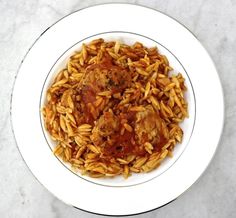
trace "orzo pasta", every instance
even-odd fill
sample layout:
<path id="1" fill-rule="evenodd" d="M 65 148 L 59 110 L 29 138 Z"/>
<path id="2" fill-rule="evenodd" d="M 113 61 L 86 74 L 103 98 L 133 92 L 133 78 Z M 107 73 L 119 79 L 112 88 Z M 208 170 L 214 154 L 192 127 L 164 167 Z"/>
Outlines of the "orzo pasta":
<path id="1" fill-rule="evenodd" d="M 172 69 L 166 57 L 158 52 L 158 48 L 148 48 L 137 42 L 131 46 L 117 42 L 97 39 L 88 44 L 83 44 L 82 49 L 71 56 L 65 69 L 60 71 L 47 91 L 47 100 L 42 110 L 45 126 L 51 137 L 57 144 L 54 150 L 54 154 L 60 157 L 63 161 L 71 164 L 72 168 L 92 177 L 101 177 L 106 176 L 111 177 L 122 174 L 126 178 L 133 173 L 148 172 L 158 167 L 167 156 L 172 156 L 172 152 L 176 144 L 182 141 L 183 132 L 179 125 L 188 116 L 187 103 L 183 95 L 186 90 L 183 76 L 179 73 L 175 75 L 171 73 Z"/>

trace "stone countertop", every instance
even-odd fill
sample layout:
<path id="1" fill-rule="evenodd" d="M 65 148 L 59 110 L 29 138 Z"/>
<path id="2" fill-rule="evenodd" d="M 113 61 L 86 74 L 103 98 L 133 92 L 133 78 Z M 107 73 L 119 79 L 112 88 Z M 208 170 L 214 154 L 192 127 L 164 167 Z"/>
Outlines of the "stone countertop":
<path id="1" fill-rule="evenodd" d="M 117 2 L 126 2 L 144 5 L 157 9 L 177 19 L 193 32 L 209 52 L 217 67 L 224 89 L 226 113 L 224 131 L 216 155 L 208 168 L 201 178 L 185 193 L 172 203 L 162 208 L 149 213 L 137 216 L 151 218 L 159 217 L 204 218 L 225 218 L 236 217 L 236 123 L 236 23 L 236 0 L 197 0 L 193 1 L 185 0 L 138 0 L 122 1 Z M 8 217 L 39 218 L 44 217 L 48 218 L 55 217 L 78 217 L 91 218 L 96 216 L 73 208 L 63 203 L 46 190 L 32 175 L 22 159 L 18 150 L 11 130 L 9 112 L 11 91 L 18 67 L 27 51 L 39 35 L 49 26 L 62 17 L 78 9 L 95 4 L 107 2 L 102 0 L 80 0 L 76 1 L 70 0 L 63 1 L 49 0 L 32 0 L 28 1 L 20 0 L 11 1 L 0 0 L 0 89 L 0 204 L 0 214 L 2 218 Z"/>

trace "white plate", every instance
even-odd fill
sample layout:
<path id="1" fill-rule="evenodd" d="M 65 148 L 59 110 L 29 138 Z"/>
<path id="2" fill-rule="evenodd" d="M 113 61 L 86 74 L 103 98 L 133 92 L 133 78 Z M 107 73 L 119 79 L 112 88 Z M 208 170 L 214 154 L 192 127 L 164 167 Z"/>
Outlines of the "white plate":
<path id="1" fill-rule="evenodd" d="M 109 215 L 126 215 L 142 213 L 162 206 L 174 200 L 194 183 L 200 176 L 206 168 L 214 155 L 222 131 L 224 115 L 224 108 L 222 88 L 214 65 L 208 54 L 195 37 L 183 26 L 171 18 L 157 11 L 144 7 L 126 4 L 105 4 L 84 9 L 71 14 L 50 27 L 41 35 L 27 54 L 18 73 L 12 96 L 12 124 L 16 140 L 21 153 L 29 168 L 36 177 L 46 188 L 63 201 L 78 208 L 94 213 Z M 53 155 L 51 149 L 53 145 L 42 125 L 42 118 L 40 114 L 40 109 L 45 100 L 45 91 L 50 84 L 57 71 L 65 66 L 66 61 L 73 52 L 81 47 L 81 43 L 100 37 L 109 40 L 118 40 L 130 44 L 136 41 L 140 41 L 146 46 L 157 46 L 161 53 L 165 54 L 176 71 L 180 72 L 184 75 L 188 89 L 186 96 L 189 106 L 190 117 L 183 122 L 182 127 L 185 133 L 183 142 L 174 149 L 174 158 L 165 160 L 159 168 L 151 173 L 134 175 L 127 180 L 120 177 L 112 179 L 93 179 L 73 173 Z"/>

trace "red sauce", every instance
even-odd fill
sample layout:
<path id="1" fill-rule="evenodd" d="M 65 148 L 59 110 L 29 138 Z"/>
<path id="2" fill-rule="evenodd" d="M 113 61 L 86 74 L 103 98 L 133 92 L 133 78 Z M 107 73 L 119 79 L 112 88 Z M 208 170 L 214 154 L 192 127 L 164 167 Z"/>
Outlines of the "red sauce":
<path id="1" fill-rule="evenodd" d="M 135 117 L 136 112 L 130 112 L 128 113 L 122 113 L 118 116 L 119 118 L 119 127 L 120 125 L 119 132 L 114 133 L 111 137 L 110 135 L 110 137 L 113 142 L 114 139 L 114 144 L 110 145 L 109 146 L 108 142 L 104 148 L 104 155 L 109 157 L 117 157 L 122 158 L 127 155 L 132 154 L 138 155 L 140 156 L 145 155 L 145 151 L 143 147 L 137 143 L 136 138 L 135 131 L 130 132 L 126 130 L 125 131 L 123 135 L 121 135 L 120 131 L 122 127 L 122 120 L 127 120 L 127 123 L 133 127 L 134 130 L 134 127 L 136 116 Z"/>
<path id="2" fill-rule="evenodd" d="M 91 86 L 84 86 L 82 89 L 82 100 L 85 104 L 92 103 L 96 100 L 96 93 L 95 89 Z"/>
<path id="3" fill-rule="evenodd" d="M 113 64 L 111 56 L 105 54 L 103 59 L 101 63 L 90 66 L 86 69 L 87 73 L 87 80 L 86 84 L 82 87 L 81 92 L 82 102 L 85 104 L 82 108 L 82 113 L 84 118 L 84 122 L 94 125 L 94 121 L 99 119 L 99 114 L 96 119 L 92 116 L 90 109 L 89 104 L 95 108 L 94 103 L 96 100 L 96 96 L 98 92 L 109 90 L 113 93 L 121 92 L 131 84 L 131 77 L 130 72 L 123 68 Z M 103 136 L 101 142 L 100 146 L 102 147 L 104 158 L 109 159 L 115 157 L 123 158 L 128 155 L 133 154 L 139 156 L 143 156 L 147 153 L 144 148 L 144 143 L 148 141 L 148 134 L 142 136 L 142 143 L 139 144 L 135 132 L 136 112 L 127 112 L 127 108 L 124 107 L 121 111 L 116 107 L 119 102 L 111 108 L 116 118 L 108 117 L 109 113 L 103 112 L 104 120 L 107 120 L 106 124 L 106 128 L 112 127 L 112 122 L 116 122 L 111 119 L 118 119 L 119 125 L 118 123 L 119 128 L 115 130 L 110 134 L 112 135 Z M 158 141 L 157 145 L 154 145 L 154 150 L 158 152 L 167 141 L 167 139 L 163 136 L 162 129 L 160 129 L 160 137 Z M 123 123 L 126 122 L 133 128 L 132 132 L 125 130 L 121 136 L 121 128 L 123 128 Z M 142 93 L 138 90 L 133 96 L 133 100 Z M 110 101 L 117 101 L 117 99 L 110 98 Z M 161 118 L 155 116 L 150 119 Z M 108 136 L 111 142 L 108 144 Z"/>
<path id="4" fill-rule="evenodd" d="M 90 66 L 86 69 L 87 73 L 86 82 L 81 90 L 82 102 L 84 103 L 84 107 L 82 112 L 85 118 L 85 122 L 90 123 L 88 124 L 93 124 L 94 118 L 91 113 L 91 109 L 89 106 L 91 103 L 95 110 L 94 102 L 96 101 L 96 96 L 98 92 L 110 90 L 113 94 L 118 92 L 122 92 L 125 88 L 129 86 L 131 79 L 130 73 L 125 69 L 119 66 L 113 64 L 111 57 L 105 53 L 103 60 L 99 64 L 95 64 Z"/>
<path id="5" fill-rule="evenodd" d="M 140 145 L 136 144 L 134 132 L 130 133 L 132 132 L 125 131 L 123 135 L 118 134 L 111 137 L 116 142 L 112 145 L 106 144 L 106 146 L 104 148 L 104 155 L 118 158 L 117 157 L 121 158 L 125 156 L 131 154 L 142 155 L 146 154 L 144 150 Z"/>
<path id="6" fill-rule="evenodd" d="M 159 141 L 155 147 L 154 145 L 154 151 L 161 151 L 162 148 L 168 141 L 164 136 L 162 132 L 160 132 L 160 137 Z"/>

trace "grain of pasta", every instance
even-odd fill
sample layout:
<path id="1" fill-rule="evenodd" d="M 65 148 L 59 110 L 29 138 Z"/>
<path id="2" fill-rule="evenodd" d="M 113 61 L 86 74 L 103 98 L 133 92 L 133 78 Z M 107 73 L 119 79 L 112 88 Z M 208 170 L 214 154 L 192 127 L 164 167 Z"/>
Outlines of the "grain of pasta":
<path id="1" fill-rule="evenodd" d="M 179 125 L 188 115 L 188 106 L 183 94 L 186 90 L 183 76 L 179 73 L 174 75 L 167 59 L 164 55 L 160 54 L 157 48 L 148 48 L 137 42 L 131 46 L 118 42 L 97 39 L 87 44 L 83 44 L 82 49 L 76 52 L 69 58 L 66 68 L 61 70 L 57 75 L 54 81 L 47 91 L 47 100 L 42 110 L 45 126 L 51 137 L 57 144 L 54 149 L 54 154 L 66 162 L 70 163 L 73 170 L 78 170 L 84 174 L 95 178 L 106 177 L 112 177 L 122 174 L 126 178 L 133 173 L 148 172 L 158 167 L 167 156 L 171 157 L 175 145 L 183 140 L 183 132 Z"/>

